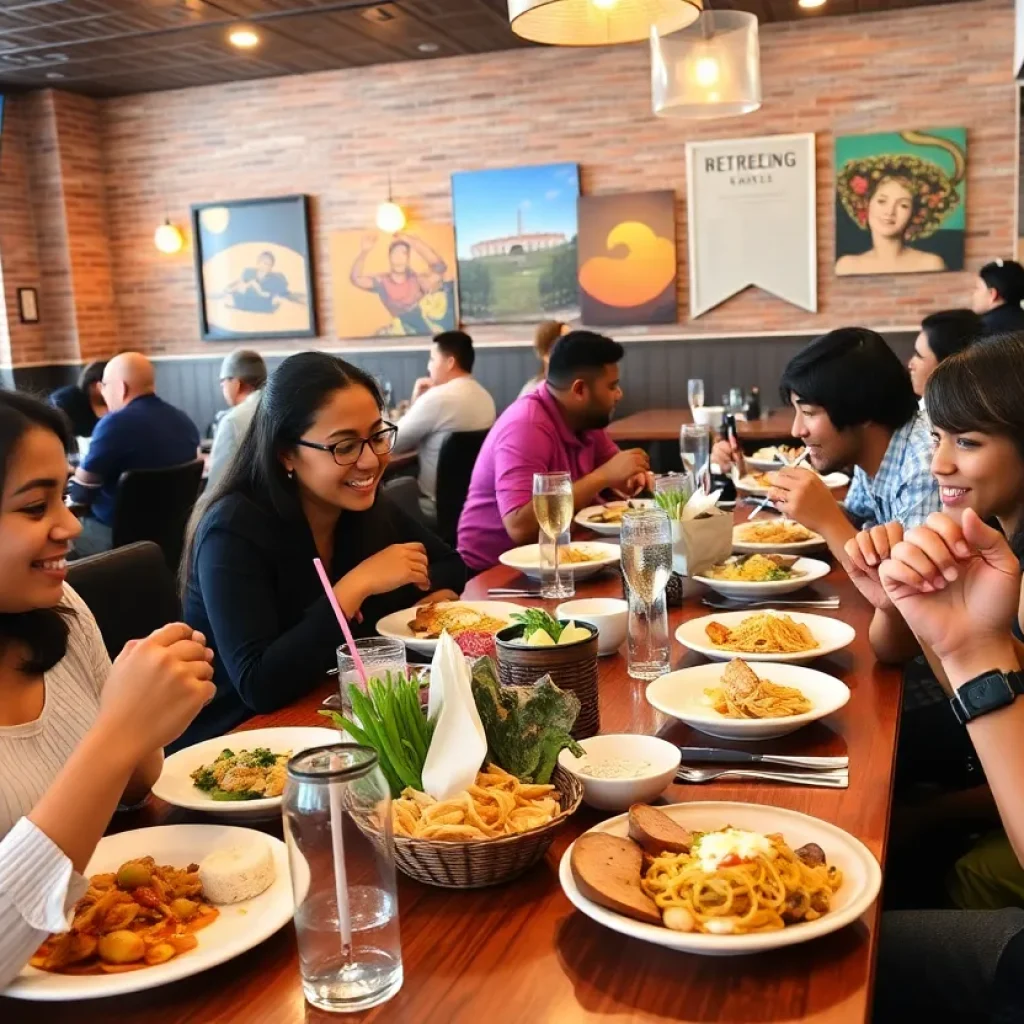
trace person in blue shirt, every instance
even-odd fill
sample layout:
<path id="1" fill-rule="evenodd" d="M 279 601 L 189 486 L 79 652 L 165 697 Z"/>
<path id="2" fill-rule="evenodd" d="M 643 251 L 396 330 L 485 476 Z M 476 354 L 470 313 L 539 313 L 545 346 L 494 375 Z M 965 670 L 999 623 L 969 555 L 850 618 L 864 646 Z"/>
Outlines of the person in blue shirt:
<path id="1" fill-rule="evenodd" d="M 275 260 L 274 255 L 266 250 L 259 255 L 256 267 L 245 268 L 239 278 L 227 287 L 227 291 L 233 294 L 233 302 L 234 308 L 251 312 L 264 313 L 273 313 L 284 299 L 292 298 L 286 275 L 274 270 Z"/>
<path id="2" fill-rule="evenodd" d="M 117 356 L 108 362 L 103 375 L 102 390 L 109 412 L 97 425 L 87 454 L 70 482 L 70 496 L 76 504 L 88 506 L 88 513 L 82 517 L 82 533 L 75 543 L 74 557 L 82 557 L 111 549 L 113 518 L 118 481 L 127 470 L 167 468 L 192 461 L 197 455 L 199 436 L 196 426 L 185 413 L 160 399 L 156 393 L 153 363 L 139 353 L 129 352 Z"/>

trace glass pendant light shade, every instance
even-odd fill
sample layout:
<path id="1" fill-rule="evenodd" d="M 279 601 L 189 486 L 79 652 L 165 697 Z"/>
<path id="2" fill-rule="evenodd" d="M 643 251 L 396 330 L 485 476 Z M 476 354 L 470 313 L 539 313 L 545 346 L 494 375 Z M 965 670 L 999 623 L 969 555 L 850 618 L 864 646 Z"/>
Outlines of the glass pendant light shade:
<path id="1" fill-rule="evenodd" d="M 652 86 L 653 111 L 658 116 L 696 119 L 709 119 L 741 115 L 757 110 L 762 100 L 757 17 L 753 14 L 739 11 L 705 11 L 696 23 L 671 35 L 662 33 L 657 27 L 651 29 Z"/>
<path id="2" fill-rule="evenodd" d="M 703 0 L 508 0 L 509 17 L 512 29 L 517 35 L 535 42 L 563 46 L 594 46 L 634 42 L 648 38 L 653 26 L 667 34 L 685 28 L 696 20 L 703 6 Z"/>

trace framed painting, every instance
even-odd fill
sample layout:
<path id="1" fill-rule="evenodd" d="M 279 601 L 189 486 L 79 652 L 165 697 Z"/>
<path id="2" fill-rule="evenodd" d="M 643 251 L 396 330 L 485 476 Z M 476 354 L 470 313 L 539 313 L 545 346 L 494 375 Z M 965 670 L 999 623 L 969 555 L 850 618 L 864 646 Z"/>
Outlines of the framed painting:
<path id="1" fill-rule="evenodd" d="M 967 140 L 965 128 L 939 128 L 853 136 L 836 137 L 836 276 L 940 272 L 964 269 Z"/>
<path id="2" fill-rule="evenodd" d="M 193 244 L 199 297 L 200 330 L 203 341 L 230 341 L 312 337 L 316 335 L 314 284 L 309 235 L 308 195 L 282 196 L 192 205 Z"/>

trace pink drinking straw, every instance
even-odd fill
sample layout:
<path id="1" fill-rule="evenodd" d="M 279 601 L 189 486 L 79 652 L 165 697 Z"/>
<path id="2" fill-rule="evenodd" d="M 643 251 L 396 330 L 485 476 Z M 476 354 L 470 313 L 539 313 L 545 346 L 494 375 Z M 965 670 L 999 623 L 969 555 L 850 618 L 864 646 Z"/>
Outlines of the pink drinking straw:
<path id="1" fill-rule="evenodd" d="M 329 601 L 334 612 L 352 657 L 356 671 L 365 689 L 367 685 L 367 673 L 346 618 L 340 607 L 321 560 L 317 556 L 313 562 Z"/>

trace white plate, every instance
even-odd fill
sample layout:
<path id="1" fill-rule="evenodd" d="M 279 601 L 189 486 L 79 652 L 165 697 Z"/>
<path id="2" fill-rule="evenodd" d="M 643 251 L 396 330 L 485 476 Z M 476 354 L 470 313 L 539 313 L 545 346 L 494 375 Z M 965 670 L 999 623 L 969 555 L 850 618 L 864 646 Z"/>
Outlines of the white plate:
<path id="1" fill-rule="evenodd" d="M 229 819 L 235 823 L 280 819 L 282 797 L 275 797 L 244 801 L 217 801 L 192 783 L 191 772 L 214 761 L 225 748 L 236 752 L 264 747 L 277 754 L 291 752 L 296 754 L 303 750 L 339 742 L 340 732 L 328 727 L 279 727 L 239 732 L 213 738 L 183 749 L 166 758 L 159 778 L 153 787 L 154 796 L 176 806 Z"/>
<path id="2" fill-rule="evenodd" d="M 735 481 L 736 489 L 743 493 L 760 497 L 766 497 L 770 489 L 754 483 L 748 475 Z M 840 472 L 834 472 L 821 477 L 823 481 L 830 490 L 837 490 L 847 486 L 851 480 L 847 475 Z M 784 468 L 779 465 L 768 470 Z"/>
<path id="3" fill-rule="evenodd" d="M 754 670 L 758 676 L 776 684 L 797 688 L 811 701 L 812 710 L 804 714 L 780 718 L 752 719 L 735 719 L 726 717 L 715 711 L 704 689 L 718 688 L 728 664 L 716 661 L 669 673 L 648 684 L 646 692 L 648 702 L 664 714 L 677 719 L 710 736 L 727 739 L 762 740 L 784 736 L 843 707 L 849 699 L 849 690 L 840 680 L 816 670 L 789 664 L 757 665 Z"/>
<path id="4" fill-rule="evenodd" d="M 571 575 L 575 581 L 582 580 L 598 574 L 606 568 L 619 562 L 620 558 L 620 547 L 616 543 L 577 541 L 571 545 L 601 555 L 598 559 L 582 563 L 560 564 L 560 571 Z M 541 579 L 541 573 L 539 547 L 536 543 L 516 548 L 500 555 L 500 563 L 518 570 L 531 579 Z"/>
<path id="5" fill-rule="evenodd" d="M 230 826 L 193 824 L 155 827 L 125 832 L 102 838 L 84 873 L 88 876 L 117 870 L 123 862 L 149 855 L 159 864 L 181 867 L 198 862 L 215 850 L 262 842 L 270 845 L 276 870 L 275 882 L 256 898 L 219 908 L 219 918 L 197 933 L 198 947 L 163 964 L 125 973 L 88 976 L 61 975 L 26 967 L 2 994 L 9 997 L 38 1001 L 66 1001 L 99 998 L 152 989 L 199 973 L 231 959 L 263 942 L 293 918 L 294 908 L 287 853 L 284 842 L 252 830 Z"/>
<path id="6" fill-rule="evenodd" d="M 737 553 L 768 553 L 801 554 L 824 549 L 828 546 L 823 538 L 818 534 L 814 533 L 812 538 L 805 541 L 785 543 L 759 543 L 748 541 L 743 541 L 741 537 L 746 527 L 761 520 L 755 520 L 750 523 L 741 524 L 734 527 L 733 532 L 733 551 Z"/>
<path id="7" fill-rule="evenodd" d="M 402 640 L 409 649 L 421 654 L 429 656 L 433 655 L 438 643 L 438 639 L 417 639 L 409 627 L 409 622 L 415 618 L 417 607 L 389 614 L 377 622 L 375 628 L 380 637 Z M 451 603 L 458 604 L 505 621 L 506 625 L 511 624 L 510 615 L 524 611 L 524 606 L 508 602 L 498 601 L 460 601 Z"/>
<path id="8" fill-rule="evenodd" d="M 843 883 L 832 899 L 832 910 L 815 921 L 794 924 L 780 930 L 742 935 L 718 935 L 679 932 L 628 918 L 591 902 L 580 893 L 572 876 L 570 864 L 572 846 L 562 855 L 558 878 L 567 897 L 583 914 L 616 932 L 676 950 L 707 955 L 740 955 L 798 944 L 827 935 L 857 920 L 876 900 L 881 884 L 881 871 L 877 861 L 863 843 L 835 825 L 796 811 L 756 804 L 725 802 L 691 802 L 658 807 L 681 825 L 693 831 L 715 830 L 728 825 L 765 834 L 779 832 L 792 850 L 813 841 L 822 847 L 829 862 L 843 871 Z M 624 837 L 628 834 L 628 813 L 610 819 L 590 829 Z"/>
<path id="9" fill-rule="evenodd" d="M 779 469 L 791 463 L 792 459 L 764 458 L 757 458 L 758 452 L 764 451 L 777 452 L 777 446 L 771 446 L 765 446 L 758 450 L 750 456 L 745 456 L 744 461 L 746 465 L 760 471 L 769 471 Z M 799 448 L 801 445 L 794 444 L 787 447 Z"/>
<path id="10" fill-rule="evenodd" d="M 581 510 L 576 515 L 574 521 L 580 526 L 602 536 L 619 536 L 621 529 L 621 523 L 608 523 L 594 522 L 590 517 L 600 512 L 605 508 L 612 508 L 625 507 L 628 503 L 624 501 L 616 501 L 601 505 L 590 506 Z M 633 507 L 643 509 L 652 507 L 654 503 L 648 499 L 632 499 Z"/>
<path id="11" fill-rule="evenodd" d="M 794 564 L 793 569 L 804 574 L 794 579 L 776 581 L 756 582 L 722 580 L 696 574 L 693 579 L 716 591 L 725 597 L 741 600 L 764 600 L 782 596 L 800 590 L 805 586 L 828 575 L 831 567 L 825 562 L 808 558 L 798 558 Z"/>
<path id="12" fill-rule="evenodd" d="M 714 646 L 705 632 L 705 627 L 712 622 L 717 622 L 730 629 L 751 615 L 760 613 L 761 609 L 722 612 L 689 620 L 680 625 L 675 634 L 676 639 L 685 647 L 698 652 L 713 660 L 724 661 L 739 657 L 746 661 L 805 664 L 846 647 L 855 639 L 855 631 L 850 625 L 837 619 L 791 610 L 766 610 L 778 615 L 787 615 L 796 622 L 806 624 L 819 646 L 809 651 L 789 654 L 763 654 L 722 650 Z"/>

